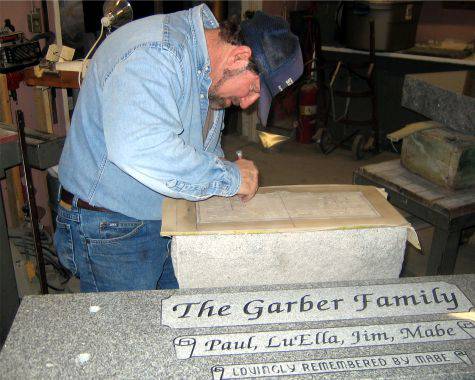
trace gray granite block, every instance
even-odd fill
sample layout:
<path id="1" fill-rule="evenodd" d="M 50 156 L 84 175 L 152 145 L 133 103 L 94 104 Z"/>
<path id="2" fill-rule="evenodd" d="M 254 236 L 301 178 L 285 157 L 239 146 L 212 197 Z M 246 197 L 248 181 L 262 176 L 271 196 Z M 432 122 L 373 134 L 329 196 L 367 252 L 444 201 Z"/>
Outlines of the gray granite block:
<path id="1" fill-rule="evenodd" d="M 319 281 L 337 281 L 388 278 L 398 278 L 401 270 L 406 244 L 407 226 L 394 227 L 312 231 L 307 232 L 211 235 L 179 235 L 172 238 L 171 254 L 176 275 L 181 288 L 238 286 L 312 282 Z"/>
<path id="2" fill-rule="evenodd" d="M 406 75 L 403 86 L 402 105 L 429 118 L 442 124 L 447 127 L 460 132 L 475 135 L 475 82 L 473 74 L 466 71 L 448 72 L 434 73 L 414 74 Z"/>
<path id="3" fill-rule="evenodd" d="M 474 314 L 470 311 L 475 300 L 475 275 L 466 275 L 336 283 L 280 285 L 218 289 L 190 289 L 159 291 L 26 296 L 22 302 L 4 347 L 0 353 L 0 379 L 46 378 L 50 379 L 81 378 L 157 379 L 212 379 L 270 377 L 282 377 L 328 379 L 366 378 L 473 379 L 475 374 Z"/>

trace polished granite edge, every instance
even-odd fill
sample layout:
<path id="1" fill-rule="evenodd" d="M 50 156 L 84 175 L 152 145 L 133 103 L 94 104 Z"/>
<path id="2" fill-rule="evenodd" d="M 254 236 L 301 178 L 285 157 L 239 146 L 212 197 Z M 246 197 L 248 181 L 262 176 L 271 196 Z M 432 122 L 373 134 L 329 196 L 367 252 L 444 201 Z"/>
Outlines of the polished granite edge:
<path id="1" fill-rule="evenodd" d="M 423 80 L 411 75 L 407 75 L 404 81 L 402 99 L 401 103 L 404 107 L 408 108 L 444 125 L 449 128 L 465 134 L 475 135 L 475 98 L 456 93 L 433 85 Z"/>

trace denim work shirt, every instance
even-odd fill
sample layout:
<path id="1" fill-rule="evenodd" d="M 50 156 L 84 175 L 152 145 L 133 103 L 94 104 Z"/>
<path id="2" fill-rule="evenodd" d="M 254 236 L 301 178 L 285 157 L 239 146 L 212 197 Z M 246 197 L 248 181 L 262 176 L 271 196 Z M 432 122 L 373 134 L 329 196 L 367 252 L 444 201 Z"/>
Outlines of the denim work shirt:
<path id="1" fill-rule="evenodd" d="M 116 30 L 100 45 L 91 62 L 81 89 L 59 165 L 59 179 L 64 188 L 90 204 L 106 208 L 141 220 L 160 220 L 164 196 L 197 201 L 214 195 L 231 196 L 237 193 L 241 180 L 239 170 L 234 163 L 220 159 L 223 155 L 220 138 L 223 122 L 224 111 L 216 111 L 207 137 L 203 138 L 203 129 L 208 110 L 208 90 L 211 84 L 210 63 L 205 36 L 205 29 L 218 28 L 218 23 L 206 5 L 200 5 L 189 10 L 166 15 L 156 15 L 135 21 Z"/>

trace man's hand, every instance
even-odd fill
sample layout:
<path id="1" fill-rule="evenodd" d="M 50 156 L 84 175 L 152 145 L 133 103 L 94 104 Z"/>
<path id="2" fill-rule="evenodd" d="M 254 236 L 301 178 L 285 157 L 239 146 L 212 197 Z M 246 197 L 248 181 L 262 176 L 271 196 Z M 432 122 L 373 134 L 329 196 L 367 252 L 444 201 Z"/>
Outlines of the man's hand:
<path id="1" fill-rule="evenodd" d="M 238 167 L 240 172 L 241 178 L 241 184 L 238 191 L 238 195 L 242 201 L 246 202 L 253 198 L 258 188 L 258 170 L 252 161 L 244 159 L 238 159 L 235 163 Z"/>

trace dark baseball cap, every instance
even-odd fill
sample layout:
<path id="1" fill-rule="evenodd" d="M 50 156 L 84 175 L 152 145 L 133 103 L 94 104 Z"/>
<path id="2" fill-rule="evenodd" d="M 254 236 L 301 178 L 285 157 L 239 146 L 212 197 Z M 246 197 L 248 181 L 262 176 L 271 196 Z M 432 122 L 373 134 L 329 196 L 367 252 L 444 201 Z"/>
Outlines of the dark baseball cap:
<path id="1" fill-rule="evenodd" d="M 244 20 L 241 24 L 241 30 L 245 43 L 251 48 L 254 61 L 257 65 L 259 71 L 260 81 L 260 96 L 258 106 L 258 112 L 259 118 L 263 126 L 266 126 L 267 120 L 273 97 L 295 82 L 303 74 L 303 60 L 298 37 L 291 32 L 289 24 L 282 17 L 270 16 L 258 10 L 250 20 Z"/>

